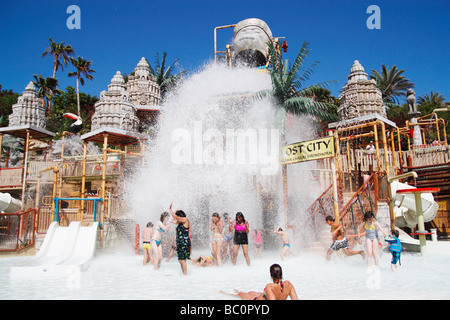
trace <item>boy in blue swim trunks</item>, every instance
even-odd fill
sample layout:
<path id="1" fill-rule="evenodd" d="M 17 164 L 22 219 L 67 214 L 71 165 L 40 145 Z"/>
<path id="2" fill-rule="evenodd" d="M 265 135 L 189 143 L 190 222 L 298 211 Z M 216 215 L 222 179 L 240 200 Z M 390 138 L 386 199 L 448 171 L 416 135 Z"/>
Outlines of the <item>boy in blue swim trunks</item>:
<path id="1" fill-rule="evenodd" d="M 283 247 L 281 253 L 281 257 L 283 261 L 285 257 L 288 254 L 290 254 L 290 250 L 289 237 L 287 233 L 280 227 L 282 226 L 278 226 L 274 231 L 274 233 L 280 236 L 281 236 L 283 243 Z"/>
<path id="2" fill-rule="evenodd" d="M 385 241 L 389 243 L 389 251 L 390 251 L 392 255 L 391 264 L 391 268 L 393 272 L 397 271 L 397 262 L 401 265 L 400 259 L 401 249 L 401 243 L 399 237 L 399 231 L 397 230 L 391 230 L 390 234 L 389 236 L 385 238 Z"/>

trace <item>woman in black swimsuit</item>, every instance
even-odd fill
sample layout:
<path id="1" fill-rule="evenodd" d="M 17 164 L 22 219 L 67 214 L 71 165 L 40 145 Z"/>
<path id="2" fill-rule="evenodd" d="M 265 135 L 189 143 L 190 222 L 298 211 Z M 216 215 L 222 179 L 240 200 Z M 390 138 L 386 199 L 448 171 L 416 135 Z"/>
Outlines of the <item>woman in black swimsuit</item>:
<path id="1" fill-rule="evenodd" d="M 171 202 L 169 209 L 172 216 L 176 221 L 178 225 L 176 229 L 176 241 L 178 258 L 183 274 L 186 275 L 187 273 L 187 267 L 186 260 L 190 260 L 190 254 L 191 244 L 189 232 L 190 224 L 189 220 L 186 215 L 182 210 L 178 210 L 174 213 L 172 210 L 172 204 Z"/>

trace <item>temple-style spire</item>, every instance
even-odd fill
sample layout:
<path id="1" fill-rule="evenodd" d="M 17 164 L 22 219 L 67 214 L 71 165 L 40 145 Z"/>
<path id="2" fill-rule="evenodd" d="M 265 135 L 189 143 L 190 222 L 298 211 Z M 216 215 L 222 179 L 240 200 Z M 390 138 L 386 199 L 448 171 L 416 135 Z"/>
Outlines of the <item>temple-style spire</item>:
<path id="1" fill-rule="evenodd" d="M 9 126 L 14 126 L 31 125 L 36 127 L 45 129 L 47 120 L 45 114 L 45 107 L 42 99 L 37 96 L 36 88 L 32 81 L 30 81 L 22 95 L 18 99 L 17 103 L 12 106 L 12 112 L 9 116 Z"/>
<path id="2" fill-rule="evenodd" d="M 340 103 L 338 110 L 338 115 L 342 121 L 372 114 L 378 114 L 386 118 L 386 110 L 382 98 L 381 90 L 377 88 L 375 79 L 368 79 L 368 76 L 363 67 L 358 60 L 355 60 L 351 69 L 347 84 L 343 87 L 342 92 L 339 97 Z"/>

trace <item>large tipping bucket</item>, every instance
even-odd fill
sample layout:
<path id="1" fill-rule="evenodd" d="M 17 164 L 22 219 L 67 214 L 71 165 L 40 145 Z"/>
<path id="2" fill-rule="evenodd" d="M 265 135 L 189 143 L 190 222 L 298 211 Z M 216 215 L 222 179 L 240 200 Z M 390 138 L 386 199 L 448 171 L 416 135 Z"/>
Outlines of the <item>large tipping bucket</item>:
<path id="1" fill-rule="evenodd" d="M 253 67 L 263 66 L 267 63 L 268 55 L 268 42 L 272 40 L 272 32 L 266 23 L 262 20 L 255 18 L 250 18 L 239 22 L 234 28 L 233 41 L 234 50 L 233 51 L 233 61 L 235 65 L 242 64 L 246 66 Z"/>

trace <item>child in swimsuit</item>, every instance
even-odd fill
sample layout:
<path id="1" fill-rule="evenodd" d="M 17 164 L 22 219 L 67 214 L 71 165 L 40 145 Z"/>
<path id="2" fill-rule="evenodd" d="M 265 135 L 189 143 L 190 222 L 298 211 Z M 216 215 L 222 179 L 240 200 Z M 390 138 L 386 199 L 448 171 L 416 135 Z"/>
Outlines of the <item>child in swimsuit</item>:
<path id="1" fill-rule="evenodd" d="M 389 251 L 391 252 L 392 256 L 391 263 L 391 267 L 392 271 L 397 271 L 397 261 L 401 266 L 400 257 L 402 248 L 401 243 L 399 237 L 399 231 L 397 230 L 391 230 L 390 235 L 390 236 L 385 238 L 385 241 L 389 243 Z"/>
<path id="2" fill-rule="evenodd" d="M 285 256 L 290 253 L 290 249 L 289 238 L 288 234 L 279 226 L 274 231 L 274 233 L 280 236 L 281 236 L 283 243 L 282 251 L 281 252 L 281 257 L 283 261 L 285 257 Z"/>
<path id="3" fill-rule="evenodd" d="M 161 267 L 160 266 L 162 259 L 162 248 L 161 244 L 162 238 L 162 233 L 166 231 L 169 228 L 166 224 L 169 218 L 169 213 L 167 212 L 163 212 L 160 217 L 160 221 L 158 223 L 158 229 L 155 231 L 151 240 L 152 245 L 152 249 L 155 256 L 154 263 L 154 269 L 157 270 Z"/>
<path id="4" fill-rule="evenodd" d="M 151 241 L 153 234 L 153 224 L 152 222 L 148 222 L 145 229 L 143 230 L 142 235 L 142 240 L 143 242 L 142 247 L 144 255 L 143 265 L 145 266 L 150 260 L 153 265 L 153 256 L 151 248 Z"/>
<path id="5" fill-rule="evenodd" d="M 256 229 L 252 231 L 252 233 L 254 242 L 255 254 L 255 258 L 259 255 L 260 259 L 261 257 L 261 253 L 263 245 L 262 232 L 262 230 Z"/>
<path id="6" fill-rule="evenodd" d="M 223 223 L 218 213 L 213 213 L 211 222 L 211 226 L 210 228 L 212 232 L 213 230 L 212 243 L 212 249 L 213 255 L 217 264 L 217 266 L 221 266 L 222 264 L 221 252 L 223 240 L 222 232 L 223 230 Z"/>
<path id="7" fill-rule="evenodd" d="M 375 218 L 373 213 L 371 211 L 367 211 L 364 215 L 365 224 L 364 225 L 364 231 L 358 235 L 361 236 L 366 236 L 367 263 L 368 271 L 370 271 L 371 263 L 371 258 L 373 257 L 376 268 L 379 268 L 378 245 L 379 247 L 378 240 L 378 236 L 377 229 L 380 229 L 383 234 L 387 237 L 388 235 Z"/>

